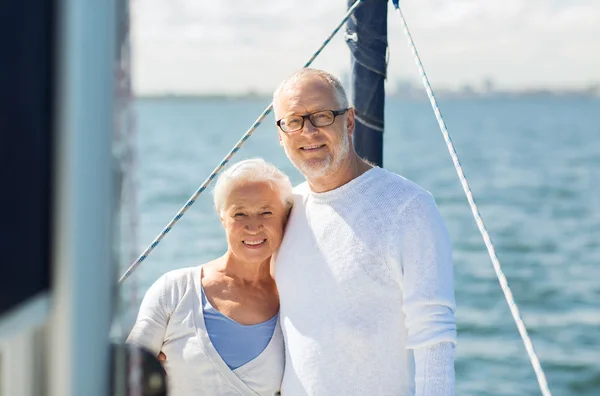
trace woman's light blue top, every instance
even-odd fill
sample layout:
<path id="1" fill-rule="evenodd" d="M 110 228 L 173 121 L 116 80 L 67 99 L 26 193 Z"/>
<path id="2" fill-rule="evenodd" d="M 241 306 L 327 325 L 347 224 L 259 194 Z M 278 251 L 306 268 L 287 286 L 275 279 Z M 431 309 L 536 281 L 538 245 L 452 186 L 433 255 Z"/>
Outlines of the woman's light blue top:
<path id="1" fill-rule="evenodd" d="M 202 302 L 205 325 L 211 342 L 221 357 L 228 366 L 232 370 L 242 366 L 257 357 L 266 347 L 269 343 L 273 334 L 278 318 L 278 313 L 272 318 L 264 322 L 253 325 L 243 325 L 224 315 L 213 307 L 205 296 L 204 290 L 202 287 Z"/>

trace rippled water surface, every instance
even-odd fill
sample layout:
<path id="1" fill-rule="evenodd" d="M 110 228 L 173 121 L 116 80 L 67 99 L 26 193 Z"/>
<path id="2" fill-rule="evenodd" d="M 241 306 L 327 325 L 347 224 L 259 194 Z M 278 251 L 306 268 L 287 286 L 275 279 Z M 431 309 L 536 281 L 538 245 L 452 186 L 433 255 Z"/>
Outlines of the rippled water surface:
<path id="1" fill-rule="evenodd" d="M 497 254 L 538 353 L 554 395 L 600 395 L 600 142 L 599 101 L 591 99 L 521 99 L 517 100 L 441 101 L 442 111 L 483 218 L 497 250 Z M 459 335 L 456 367 L 457 395 L 540 395 L 534 374 L 446 148 L 428 103 L 387 101 L 384 166 L 419 183 L 433 193 L 450 231 L 454 247 Z M 269 100 L 141 99 L 136 104 L 138 122 L 139 252 L 156 236 L 217 165 L 268 104 Z M 201 264 L 223 253 L 225 246 L 224 234 L 211 205 L 212 195 L 205 192 L 135 274 L 122 296 L 130 300 L 130 286 L 136 283 L 139 298 L 159 275 L 172 269 Z M 261 155 L 288 173 L 295 184 L 302 180 L 280 149 L 271 115 L 233 160 Z"/>

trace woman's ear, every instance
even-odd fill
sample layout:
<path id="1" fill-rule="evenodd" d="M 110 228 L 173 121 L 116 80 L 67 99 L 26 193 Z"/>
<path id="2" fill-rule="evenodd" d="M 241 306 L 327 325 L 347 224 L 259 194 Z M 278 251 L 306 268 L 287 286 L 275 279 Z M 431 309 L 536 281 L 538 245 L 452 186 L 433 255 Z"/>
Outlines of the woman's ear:
<path id="1" fill-rule="evenodd" d="M 222 226 L 224 227 L 224 219 L 222 214 L 222 210 L 221 210 L 218 208 L 216 208 L 218 216 Z"/>

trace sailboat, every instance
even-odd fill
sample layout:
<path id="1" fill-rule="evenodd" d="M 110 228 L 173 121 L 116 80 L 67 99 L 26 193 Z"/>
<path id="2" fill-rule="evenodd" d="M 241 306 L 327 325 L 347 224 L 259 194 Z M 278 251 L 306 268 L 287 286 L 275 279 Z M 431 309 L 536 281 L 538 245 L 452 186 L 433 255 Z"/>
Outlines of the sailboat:
<path id="1" fill-rule="evenodd" d="M 127 107 L 116 113 L 116 85 L 121 83 L 119 99 L 128 88 L 128 46 L 128 2 L 111 0 L 92 2 L 75 0 L 27 2 L 8 0 L 0 3 L 0 40 L 6 58 L 0 67 L 3 90 L 0 122 L 3 138 L 1 146 L 3 190 L 0 280 L 2 293 L 0 308 L 0 391 L 1 395 L 30 396 L 100 396 L 123 394 L 109 367 L 117 353 L 111 352 L 109 336 L 116 299 L 116 220 L 123 171 L 121 147 L 113 146 L 116 119 Z"/>
<path id="2" fill-rule="evenodd" d="M 5 294 L 0 309 L 0 338 L 3 344 L 0 386 L 4 394 L 28 396 L 87 396 L 164 394 L 164 376 L 156 359 L 143 351 L 112 345 L 109 336 L 114 324 L 113 311 L 119 304 L 115 291 L 155 248 L 270 112 L 270 105 L 164 230 L 117 281 L 115 270 L 120 257 L 116 219 L 121 212 L 122 198 L 128 187 L 128 163 L 131 159 L 131 141 L 125 137 L 132 127 L 126 116 L 131 96 L 129 76 L 129 17 L 127 1 L 80 2 L 65 0 L 57 3 L 40 2 L 37 7 L 38 20 L 26 19 L 33 12 L 16 0 L 1 6 L 17 11 L 12 34 L 19 34 L 22 40 L 11 39 L 11 43 L 27 43 L 27 65 L 36 64 L 39 69 L 16 66 L 3 75 L 11 93 L 23 90 L 21 98 L 36 99 L 11 102 L 3 97 L 3 105 L 16 109 L 9 121 L 13 131 L 5 147 L 27 147 L 29 156 L 15 154 L 13 167 L 28 175 L 3 170 L 4 185 L 15 186 L 10 203 L 2 206 L 7 223 L 4 227 L 13 248 L 4 250 L 0 276 Z M 305 66 L 311 63 L 342 25 L 348 21 L 345 37 L 352 54 L 352 77 L 351 98 L 356 110 L 355 145 L 360 156 L 383 167 L 383 146 L 387 37 L 387 0 L 349 0 L 347 15 Z M 447 131 L 398 3 L 394 0 L 446 141 Z M 512 311 L 537 374 L 542 393 L 549 395 L 545 378 L 517 311 Z M 34 81 L 28 91 L 19 85 L 23 81 Z M 500 271 L 499 278 L 504 291 L 506 286 Z M 458 172 L 464 187 L 467 180 Z"/>

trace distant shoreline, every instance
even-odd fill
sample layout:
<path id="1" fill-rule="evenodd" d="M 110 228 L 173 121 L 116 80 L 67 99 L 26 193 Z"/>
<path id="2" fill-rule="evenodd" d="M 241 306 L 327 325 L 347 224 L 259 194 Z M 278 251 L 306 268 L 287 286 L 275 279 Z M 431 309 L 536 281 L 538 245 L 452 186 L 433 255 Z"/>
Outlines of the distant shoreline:
<path id="1" fill-rule="evenodd" d="M 537 98 L 559 99 L 568 98 L 595 98 L 600 99 L 600 92 L 572 91 L 556 91 L 542 90 L 520 91 L 513 91 L 486 93 L 468 92 L 470 93 L 439 90 L 435 94 L 437 98 L 444 99 L 475 99 L 482 100 L 505 99 L 526 99 Z M 216 100 L 227 101 L 250 100 L 256 100 L 271 101 L 270 95 L 250 94 L 241 94 L 237 95 L 233 94 L 147 94 L 145 95 L 134 95 L 134 99 L 149 100 Z M 386 95 L 386 99 L 420 101 L 428 99 L 425 92 L 419 93 L 418 92 L 407 94 L 390 94 Z"/>

